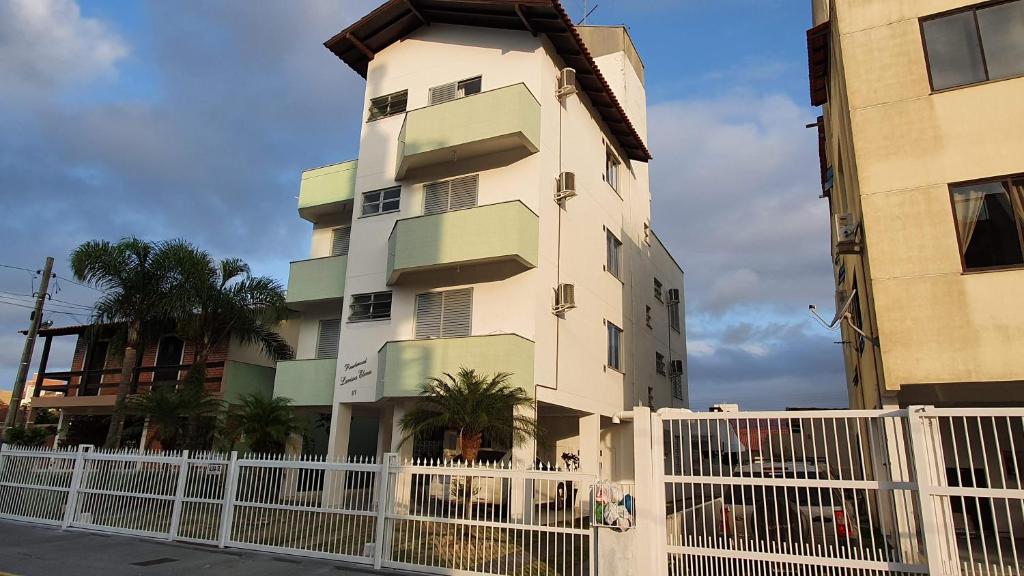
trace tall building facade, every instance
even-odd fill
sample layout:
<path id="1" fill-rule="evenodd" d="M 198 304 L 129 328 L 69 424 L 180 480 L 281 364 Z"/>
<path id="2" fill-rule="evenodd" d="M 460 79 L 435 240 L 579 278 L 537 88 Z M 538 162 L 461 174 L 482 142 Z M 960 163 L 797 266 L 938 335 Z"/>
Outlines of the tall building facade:
<path id="1" fill-rule="evenodd" d="M 398 422 L 414 403 L 424 380 L 465 367 L 487 374 L 503 371 L 535 397 L 537 418 L 547 434 L 545 443 L 515 449 L 519 462 L 552 461 L 602 442 L 601 454 L 580 454 L 583 467 L 628 468 L 628 461 L 615 461 L 616 443 L 631 441 L 610 423 L 615 413 L 638 405 L 686 407 L 687 395 L 683 273 L 652 230 L 643 65 L 624 27 L 575 27 L 556 0 L 523 2 L 418 0 L 386 3 L 325 43 L 328 48 L 367 81 L 358 159 L 303 173 L 298 213 L 313 224 L 310 259 L 292 263 L 287 300 L 298 313 L 297 361 L 279 363 L 274 393 L 293 398 L 299 409 L 330 423 L 320 439 L 308 442 L 334 456 L 398 451 L 407 456 L 440 457 L 454 449 L 454 434 L 405 442 Z"/>
<path id="2" fill-rule="evenodd" d="M 842 335 L 851 407 L 922 404 L 951 405 L 1021 405 L 1024 401 L 1024 249 L 1024 0 L 976 3 L 962 0 L 813 0 L 814 27 L 808 33 L 812 104 L 824 106 L 819 128 L 823 194 L 829 201 L 834 224 L 832 239 L 838 307 L 849 303 Z"/>

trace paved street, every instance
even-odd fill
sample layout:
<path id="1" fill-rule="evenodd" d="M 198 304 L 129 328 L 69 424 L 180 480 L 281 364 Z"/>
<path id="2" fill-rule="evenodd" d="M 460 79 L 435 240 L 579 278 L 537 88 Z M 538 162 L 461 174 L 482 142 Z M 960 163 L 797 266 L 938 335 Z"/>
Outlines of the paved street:
<path id="1" fill-rule="evenodd" d="M 41 576 L 73 572 L 76 576 L 181 575 L 253 576 L 301 573 L 305 575 L 356 576 L 374 573 L 327 561 L 234 550 L 223 550 L 202 546 L 129 537 L 72 531 L 0 520 L 0 575 Z"/>

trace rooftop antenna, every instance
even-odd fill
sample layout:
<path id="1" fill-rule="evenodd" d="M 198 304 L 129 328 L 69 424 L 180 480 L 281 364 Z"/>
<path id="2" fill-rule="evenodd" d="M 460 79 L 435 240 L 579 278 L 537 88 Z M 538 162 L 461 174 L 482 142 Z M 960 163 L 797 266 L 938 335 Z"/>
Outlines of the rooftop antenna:
<path id="1" fill-rule="evenodd" d="M 584 16 L 577 23 L 577 25 L 585 25 L 588 17 L 597 9 L 599 5 L 595 4 L 593 8 L 589 8 L 589 0 L 582 0 Z"/>

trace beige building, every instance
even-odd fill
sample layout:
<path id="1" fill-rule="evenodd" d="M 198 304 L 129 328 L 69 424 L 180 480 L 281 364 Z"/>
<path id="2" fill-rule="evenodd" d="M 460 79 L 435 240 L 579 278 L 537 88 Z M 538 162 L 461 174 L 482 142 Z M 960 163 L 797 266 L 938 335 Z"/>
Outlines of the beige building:
<path id="1" fill-rule="evenodd" d="M 326 42 L 328 48 L 366 82 L 358 159 L 303 172 L 299 196 L 299 214 L 313 225 L 310 258 L 292 263 L 287 301 L 299 314 L 297 360 L 278 363 L 275 394 L 291 398 L 314 421 L 331 423 L 318 438 L 306 437 L 305 448 L 340 455 L 400 451 L 407 456 L 437 457 L 454 447 L 452 435 L 402 444 L 399 423 L 427 378 L 465 366 L 486 373 L 505 371 L 536 398 L 537 413 L 550 442 L 517 452 L 519 461 L 558 461 L 564 453 L 603 442 L 603 463 L 625 471 L 632 462 L 612 462 L 616 444 L 630 439 L 613 431 L 612 416 L 636 405 L 687 406 L 682 271 L 651 229 L 644 67 L 624 27 L 575 27 L 558 1 L 431 2 L 390 1 Z M 597 454 L 580 454 L 584 468 L 597 469 Z"/>
<path id="2" fill-rule="evenodd" d="M 843 322 L 843 339 L 851 407 L 922 404 L 951 405 L 1022 405 L 1024 394 L 1024 150 L 1024 0 L 975 3 L 962 0 L 813 0 L 814 28 L 808 32 L 812 103 L 824 106 L 819 126 L 823 190 L 833 217 L 833 251 L 839 307 L 850 299 L 849 320 Z"/>

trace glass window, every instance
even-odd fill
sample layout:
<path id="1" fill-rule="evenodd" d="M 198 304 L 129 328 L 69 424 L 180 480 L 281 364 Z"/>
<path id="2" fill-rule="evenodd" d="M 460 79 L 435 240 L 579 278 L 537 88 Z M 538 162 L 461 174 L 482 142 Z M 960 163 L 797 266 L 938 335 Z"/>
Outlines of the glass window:
<path id="1" fill-rule="evenodd" d="M 652 327 L 652 309 L 649 305 L 645 307 L 646 309 L 646 324 L 648 328 Z"/>
<path id="2" fill-rule="evenodd" d="M 666 371 L 665 359 L 664 355 L 660 353 L 656 353 L 656 371 L 658 374 L 665 375 Z"/>
<path id="3" fill-rule="evenodd" d="M 459 98 L 479 93 L 482 87 L 482 77 L 479 76 L 461 81 L 457 83 L 457 96 Z"/>
<path id="4" fill-rule="evenodd" d="M 401 186 L 386 189 L 367 192 L 363 193 L 362 215 L 365 216 L 397 211 L 400 207 Z"/>
<path id="5" fill-rule="evenodd" d="M 1024 0 L 1014 0 L 1009 2 L 970 9 L 921 21 L 932 87 L 934 91 L 991 80 L 1016 76 L 1024 74 Z"/>
<path id="6" fill-rule="evenodd" d="M 669 304 L 669 315 L 671 328 L 677 333 L 681 331 L 680 305 L 681 303 L 677 301 L 674 301 Z"/>
<path id="7" fill-rule="evenodd" d="M 407 105 L 407 90 L 401 91 L 370 99 L 370 103 L 368 121 L 372 121 L 392 115 L 405 113 Z"/>
<path id="8" fill-rule="evenodd" d="M 617 278 L 620 278 L 621 266 L 621 248 L 622 244 L 610 230 L 606 230 L 607 259 L 606 270 Z"/>
<path id="9" fill-rule="evenodd" d="M 654 294 L 655 298 L 659 301 L 663 301 L 663 286 L 661 281 L 654 277 Z"/>
<path id="10" fill-rule="evenodd" d="M 608 356 L 607 361 L 608 367 L 612 368 L 616 370 L 621 370 L 621 345 L 622 329 L 618 327 L 610 322 L 606 322 L 607 326 L 608 340 Z"/>
<path id="11" fill-rule="evenodd" d="M 606 163 L 604 179 L 614 190 L 618 191 L 618 175 L 620 162 L 614 153 L 610 148 L 606 148 Z"/>
<path id="12" fill-rule="evenodd" d="M 1024 265 L 1024 251 L 1022 247 L 1021 225 L 1024 220 L 1024 179 L 1016 180 L 993 181 L 972 184 L 952 186 L 951 190 L 958 236 L 965 270 L 973 270 Z"/>
<path id="13" fill-rule="evenodd" d="M 1024 1 L 1014 1 L 977 10 L 978 25 L 981 35 L 989 79 L 1000 79 L 1024 74 Z"/>
<path id="14" fill-rule="evenodd" d="M 389 291 L 382 292 L 352 295 L 350 309 L 349 322 L 353 322 L 386 319 L 390 318 L 392 299 L 392 293 Z"/>

